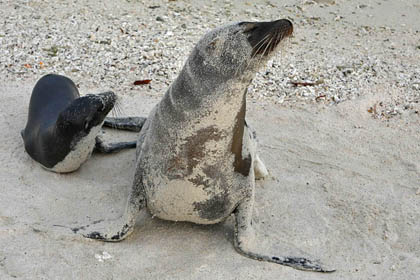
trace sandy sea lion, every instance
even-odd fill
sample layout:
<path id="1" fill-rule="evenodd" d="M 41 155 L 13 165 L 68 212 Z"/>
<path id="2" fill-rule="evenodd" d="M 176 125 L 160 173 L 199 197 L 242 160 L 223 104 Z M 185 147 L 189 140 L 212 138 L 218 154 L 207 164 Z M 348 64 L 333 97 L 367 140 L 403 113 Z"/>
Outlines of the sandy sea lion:
<path id="1" fill-rule="evenodd" d="M 81 232 L 86 237 L 108 241 L 120 241 L 132 232 L 138 212 L 147 207 L 151 214 L 162 219 L 176 221 L 186 221 L 201 224 L 211 224 L 221 222 L 231 215 L 235 215 L 234 247 L 239 253 L 254 259 L 282 264 L 303 270 L 326 272 L 333 271 L 325 269 L 319 264 L 306 258 L 273 256 L 258 252 L 252 226 L 252 218 L 255 184 L 255 177 L 267 175 L 267 171 L 257 155 L 254 135 L 245 121 L 247 89 L 256 73 L 274 53 L 281 41 L 293 33 L 293 25 L 289 20 L 284 19 L 270 22 L 242 22 L 216 29 L 206 34 L 194 48 L 181 72 L 162 99 L 151 112 L 140 133 L 137 148 L 136 170 L 132 189 L 124 215 L 112 224 L 98 223 L 83 228 Z"/>
<path id="2" fill-rule="evenodd" d="M 25 129 L 21 133 L 24 143 L 25 149 L 30 156 L 48 170 L 59 173 L 65 173 L 77 170 L 90 156 L 94 149 L 103 153 L 114 152 L 126 148 L 135 148 L 135 142 L 126 142 L 110 144 L 106 144 L 97 137 L 106 116 L 113 107 L 117 98 L 113 92 L 107 92 L 95 95 L 91 94 L 80 97 L 77 87 L 69 78 L 54 74 L 48 74 L 40 79 L 36 84 L 33 90 L 30 101 L 28 119 Z"/>

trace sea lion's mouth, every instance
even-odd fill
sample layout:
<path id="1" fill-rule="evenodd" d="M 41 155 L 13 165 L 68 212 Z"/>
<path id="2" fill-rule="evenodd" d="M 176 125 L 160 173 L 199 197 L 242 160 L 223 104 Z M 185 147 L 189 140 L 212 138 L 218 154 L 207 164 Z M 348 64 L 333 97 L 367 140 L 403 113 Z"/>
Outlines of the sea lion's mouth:
<path id="1" fill-rule="evenodd" d="M 242 22 L 238 25 L 245 25 L 245 29 L 243 32 L 248 35 L 248 41 L 253 48 L 251 56 L 254 57 L 257 55 L 267 56 L 269 54 L 274 50 L 283 39 L 293 34 L 293 26 L 292 22 L 286 19 L 281 19 L 276 21 L 268 22 Z"/>

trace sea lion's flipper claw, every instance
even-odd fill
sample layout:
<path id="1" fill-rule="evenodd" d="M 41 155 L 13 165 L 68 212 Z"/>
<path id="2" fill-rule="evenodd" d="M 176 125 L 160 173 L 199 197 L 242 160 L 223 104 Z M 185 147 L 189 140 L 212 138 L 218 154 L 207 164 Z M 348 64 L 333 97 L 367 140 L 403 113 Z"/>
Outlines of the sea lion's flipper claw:
<path id="1" fill-rule="evenodd" d="M 147 118 L 143 117 L 117 117 L 119 118 L 111 117 L 106 117 L 103 126 L 104 126 L 115 129 L 126 130 L 137 132 L 140 132 Z"/>
<path id="2" fill-rule="evenodd" d="M 259 251 L 258 246 L 255 246 L 255 234 L 251 224 L 252 208 L 252 199 L 247 199 L 240 204 L 234 212 L 236 221 L 235 223 L 234 246 L 237 252 L 244 256 L 257 260 L 275 263 L 291 267 L 300 270 L 319 272 L 333 272 L 336 270 L 323 267 L 319 262 L 313 261 L 303 257 L 295 257 L 273 256 L 266 254 L 256 253 Z"/>

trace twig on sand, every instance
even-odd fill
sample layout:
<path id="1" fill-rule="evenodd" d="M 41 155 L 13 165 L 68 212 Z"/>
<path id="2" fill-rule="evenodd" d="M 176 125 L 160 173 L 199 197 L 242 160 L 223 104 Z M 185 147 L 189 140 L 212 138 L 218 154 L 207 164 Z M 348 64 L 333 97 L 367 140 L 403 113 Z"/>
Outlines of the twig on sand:
<path id="1" fill-rule="evenodd" d="M 304 81 L 292 81 L 290 82 L 292 85 L 296 87 L 301 86 L 315 86 L 323 83 L 325 81 L 321 80 L 318 80 L 314 82 Z"/>

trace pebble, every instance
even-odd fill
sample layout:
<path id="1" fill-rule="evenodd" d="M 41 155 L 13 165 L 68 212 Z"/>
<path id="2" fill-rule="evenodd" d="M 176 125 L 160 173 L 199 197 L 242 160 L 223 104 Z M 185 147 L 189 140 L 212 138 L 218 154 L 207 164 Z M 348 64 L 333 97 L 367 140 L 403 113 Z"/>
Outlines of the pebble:
<path id="1" fill-rule="evenodd" d="M 375 117 L 386 120 L 406 112 L 418 112 L 420 108 L 420 60 L 418 34 L 408 29 L 402 33 L 388 27 L 379 27 L 353 24 L 337 11 L 329 13 L 329 17 L 320 17 L 312 13 L 312 9 L 319 8 L 320 4 L 335 8 L 343 3 L 330 0 L 304 1 L 305 10 L 295 5 L 285 5 L 280 8 L 267 8 L 264 1 L 252 4 L 243 4 L 243 9 L 236 9 L 241 1 L 229 1 L 215 0 L 209 4 L 197 5 L 192 2 L 155 0 L 152 5 L 147 1 L 111 1 L 99 6 L 94 0 L 65 2 L 56 0 L 48 1 L 36 1 L 16 0 L 12 4 L 20 7 L 17 11 L 7 1 L 0 4 L 0 81 L 29 81 L 33 83 L 43 75 L 53 72 L 69 76 L 84 90 L 112 90 L 122 95 L 131 95 L 139 91 L 152 95 L 160 96 L 164 94 L 169 84 L 176 78 L 192 48 L 203 34 L 215 27 L 239 20 L 266 20 L 286 17 L 293 20 L 295 27 L 295 36 L 287 40 L 276 56 L 257 75 L 249 89 L 248 98 L 255 101 L 268 100 L 283 106 L 295 106 L 302 103 L 322 103 L 330 107 L 340 103 L 361 98 L 374 92 L 385 91 L 381 106 L 376 106 Z M 323 79 L 324 83 L 310 86 L 293 86 L 292 81 L 315 81 Z M 140 79 L 152 79 L 150 87 L 133 87 L 133 82 Z M 368 7 L 362 4 L 354 7 L 354 11 Z M 368 109 L 376 104 L 365 104 Z"/>
<path id="2" fill-rule="evenodd" d="M 104 261 L 112 258 L 112 257 L 108 252 L 104 251 L 103 250 L 102 254 L 95 254 L 95 258 L 100 262 L 104 262 Z"/>

